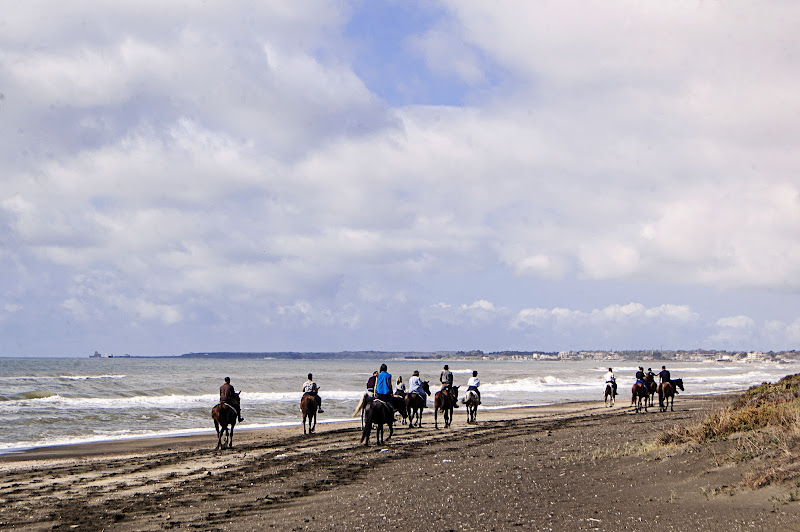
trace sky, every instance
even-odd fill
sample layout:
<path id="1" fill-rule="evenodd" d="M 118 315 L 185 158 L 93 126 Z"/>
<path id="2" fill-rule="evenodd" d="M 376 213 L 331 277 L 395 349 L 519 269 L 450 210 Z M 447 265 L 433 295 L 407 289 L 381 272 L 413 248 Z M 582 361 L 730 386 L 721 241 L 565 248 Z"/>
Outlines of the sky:
<path id="1" fill-rule="evenodd" d="M 91 354 L 171 355 L 211 351 L 342 351 L 715 349 L 775 351 L 799 348 L 800 333 L 800 2 L 606 0 L 601 2 L 427 0 L 130 2 L 34 0 L 3 5 L 0 24 L 0 356 L 87 356 Z"/>

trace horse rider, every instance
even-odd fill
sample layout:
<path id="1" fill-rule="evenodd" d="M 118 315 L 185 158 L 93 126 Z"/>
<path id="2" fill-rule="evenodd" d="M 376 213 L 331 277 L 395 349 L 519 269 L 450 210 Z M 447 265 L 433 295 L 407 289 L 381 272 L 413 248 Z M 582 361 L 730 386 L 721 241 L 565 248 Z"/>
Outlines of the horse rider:
<path id="1" fill-rule="evenodd" d="M 479 390 L 480 382 L 477 370 L 473 370 L 471 379 L 470 377 L 467 384 L 467 392 L 471 391 L 475 392 L 478 398 L 478 404 L 481 405 L 481 395 Z"/>
<path id="2" fill-rule="evenodd" d="M 366 384 L 367 392 L 369 392 L 373 397 L 375 394 L 375 388 L 377 380 L 378 375 L 378 371 L 374 371 L 372 375 L 368 380 Z"/>
<path id="3" fill-rule="evenodd" d="M 450 372 L 448 364 L 444 364 L 443 370 L 440 374 L 440 381 L 442 390 L 447 390 L 449 395 L 452 387 L 454 378 L 452 372 Z M 457 403 L 453 406 L 457 407 L 459 406 Z"/>
<path id="4" fill-rule="evenodd" d="M 647 384 L 645 381 L 645 375 L 644 371 L 642 367 L 639 367 L 638 370 L 635 375 L 636 381 L 635 385 L 636 384 L 641 383 L 643 386 L 646 391 L 648 389 Z"/>
<path id="5" fill-rule="evenodd" d="M 671 376 L 670 372 L 666 369 L 664 365 L 662 365 L 662 370 L 658 373 L 659 381 L 659 390 L 663 384 L 663 383 L 667 382 L 671 382 Z M 677 387 L 673 386 L 674 392 L 677 396 L 678 392 Z"/>
<path id="6" fill-rule="evenodd" d="M 608 368 L 608 372 L 606 374 L 605 378 L 605 382 L 606 384 L 610 384 L 612 385 L 613 395 L 616 396 L 617 394 L 617 385 L 615 377 L 612 368 Z"/>
<path id="7" fill-rule="evenodd" d="M 226 403 L 233 407 L 236 411 L 238 418 L 239 423 L 245 420 L 241 415 L 240 398 L 235 392 L 234 388 L 230 383 L 230 377 L 224 377 L 224 384 L 220 386 L 220 403 Z"/>
<path id="8" fill-rule="evenodd" d="M 388 373 L 386 364 L 381 364 L 379 374 L 378 372 L 375 388 L 376 397 L 386 403 L 391 409 L 391 400 L 393 392 L 392 387 L 392 381 L 391 383 L 392 376 Z"/>
<path id="9" fill-rule="evenodd" d="M 307 381 L 303 384 L 302 388 L 303 396 L 310 395 L 315 397 L 317 408 L 317 413 L 324 413 L 324 411 L 321 407 L 321 398 L 318 394 L 319 388 L 315 382 L 313 381 L 313 377 L 312 373 L 308 373 L 307 377 Z"/>
<path id="10" fill-rule="evenodd" d="M 394 393 L 395 396 L 401 397 L 401 398 L 405 396 L 406 390 L 406 386 L 404 382 L 403 381 L 402 376 L 398 376 L 398 378 L 396 382 L 396 387 Z"/>
<path id="11" fill-rule="evenodd" d="M 424 402 L 424 407 L 422 408 L 427 408 L 427 395 L 423 388 L 423 382 L 419 375 L 419 370 L 414 370 L 409 382 L 410 389 L 409 393 L 416 393 L 422 398 Z"/>

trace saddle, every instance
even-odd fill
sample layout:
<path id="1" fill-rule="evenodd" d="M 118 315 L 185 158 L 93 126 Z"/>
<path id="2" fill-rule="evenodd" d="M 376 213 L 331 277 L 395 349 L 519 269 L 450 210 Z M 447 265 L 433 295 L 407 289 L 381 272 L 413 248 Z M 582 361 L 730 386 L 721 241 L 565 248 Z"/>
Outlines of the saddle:
<path id="1" fill-rule="evenodd" d="M 235 405 L 229 403 L 221 400 L 219 404 L 223 407 L 226 407 L 232 409 L 235 413 L 238 412 L 238 411 Z"/>

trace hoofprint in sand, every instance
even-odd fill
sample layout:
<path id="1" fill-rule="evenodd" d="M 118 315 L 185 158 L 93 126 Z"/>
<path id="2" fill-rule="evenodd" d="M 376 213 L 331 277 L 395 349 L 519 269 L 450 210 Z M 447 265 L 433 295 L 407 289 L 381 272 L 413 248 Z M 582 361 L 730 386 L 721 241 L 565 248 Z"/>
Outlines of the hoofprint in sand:
<path id="1" fill-rule="evenodd" d="M 675 412 L 634 414 L 623 399 L 613 408 L 604 407 L 602 401 L 519 409 L 479 410 L 477 424 L 467 425 L 463 407 L 456 410 L 452 428 L 434 430 L 432 413 L 427 410 L 421 430 L 398 425 L 394 436 L 382 446 L 359 447 L 360 422 L 318 424 L 316 434 L 304 437 L 301 425 L 264 430 L 238 430 L 234 450 L 215 452 L 216 435 L 153 439 L 39 449 L 15 455 L 0 455 L 0 528 L 12 530 L 156 530 L 178 528 L 241 530 L 281 529 L 380 530 L 398 529 L 461 530 L 551 529 L 648 530 L 656 524 L 663 530 L 800 530 L 800 506 L 795 485 L 784 483 L 755 491 L 740 484 L 754 464 L 738 464 L 721 459 L 725 445 L 662 447 L 652 442 L 661 430 L 693 422 L 731 397 L 679 395 Z"/>

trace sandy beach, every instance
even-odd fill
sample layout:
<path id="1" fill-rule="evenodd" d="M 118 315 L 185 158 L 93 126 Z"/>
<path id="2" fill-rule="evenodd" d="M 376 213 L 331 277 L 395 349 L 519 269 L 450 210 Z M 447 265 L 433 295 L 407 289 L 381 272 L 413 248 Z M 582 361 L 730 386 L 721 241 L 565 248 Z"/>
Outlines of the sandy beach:
<path id="1" fill-rule="evenodd" d="M 457 409 L 452 428 L 434 430 L 432 413 L 427 410 L 421 430 L 397 424 L 394 436 L 383 445 L 360 446 L 360 421 L 318 424 L 315 435 L 303 436 L 301 425 L 263 430 L 236 429 L 234 450 L 215 451 L 216 435 L 146 439 L 46 448 L 0 456 L 0 528 L 7 530 L 158 530 L 166 529 L 233 530 L 652 530 L 800 530 L 800 507 L 797 484 L 785 482 L 753 490 L 742 483 L 759 466 L 758 459 L 740 463 L 724 459 L 736 443 L 728 441 L 702 446 L 660 446 L 653 441 L 661 430 L 698 420 L 706 413 L 730 401 L 730 396 L 678 396 L 674 412 L 634 413 L 622 395 L 613 409 L 598 401 L 541 407 L 479 411 L 477 425 L 466 425 L 464 407 Z"/>

